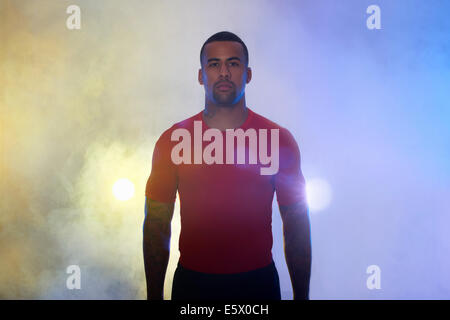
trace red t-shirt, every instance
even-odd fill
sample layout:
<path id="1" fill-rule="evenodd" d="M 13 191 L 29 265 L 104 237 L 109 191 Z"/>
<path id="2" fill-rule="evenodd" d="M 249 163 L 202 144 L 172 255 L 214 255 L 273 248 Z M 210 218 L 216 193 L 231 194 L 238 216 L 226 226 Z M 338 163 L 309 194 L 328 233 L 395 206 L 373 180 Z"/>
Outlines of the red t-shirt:
<path id="1" fill-rule="evenodd" d="M 262 175 L 260 169 L 271 165 L 261 163 L 259 156 L 255 165 L 249 162 L 249 140 L 245 138 L 245 164 L 240 164 L 237 160 L 237 138 L 234 145 L 234 162 L 230 164 L 226 160 L 226 133 L 221 131 L 223 139 L 223 164 L 213 163 L 207 165 L 203 159 L 201 164 L 194 164 L 194 121 L 201 121 L 202 134 L 209 128 L 202 118 L 202 111 L 192 117 L 175 124 L 161 135 L 156 144 L 153 155 L 151 173 L 146 186 L 146 197 L 156 201 L 170 203 L 175 201 L 177 189 L 180 200 L 181 231 L 179 240 L 180 264 L 187 269 L 208 273 L 233 273 L 249 271 L 268 265 L 272 259 L 272 236 L 271 221 L 273 196 L 275 190 L 279 205 L 289 205 L 305 200 L 305 181 L 301 171 L 299 148 L 294 138 L 288 130 L 267 119 L 248 108 L 248 117 L 241 127 L 244 131 L 253 127 L 258 133 L 260 129 L 267 129 L 268 155 L 271 155 L 271 129 L 279 129 L 279 171 L 271 175 Z M 171 156 L 172 148 L 182 140 L 171 141 L 172 132 L 178 128 L 188 129 L 191 137 L 191 163 L 174 164 Z M 202 150 L 214 140 L 205 141 L 201 138 Z M 260 134 L 257 145 L 259 150 Z"/>

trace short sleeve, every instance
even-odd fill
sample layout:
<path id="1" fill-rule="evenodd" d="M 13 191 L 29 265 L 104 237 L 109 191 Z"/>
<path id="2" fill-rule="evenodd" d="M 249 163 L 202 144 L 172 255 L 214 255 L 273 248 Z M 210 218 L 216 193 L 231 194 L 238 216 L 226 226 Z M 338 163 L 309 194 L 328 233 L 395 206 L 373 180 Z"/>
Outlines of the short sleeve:
<path id="1" fill-rule="evenodd" d="M 147 181 L 145 195 L 149 198 L 156 201 L 167 203 L 171 203 L 175 202 L 178 183 L 177 167 L 171 160 L 171 151 L 170 128 L 162 134 L 156 143 L 153 154 L 152 161 L 152 167 L 150 175 Z"/>
<path id="2" fill-rule="evenodd" d="M 283 128 L 280 131 L 280 139 L 279 144 L 280 148 L 279 153 L 279 170 L 274 177 L 274 184 L 277 197 L 277 201 L 279 205 L 288 206 L 300 202 L 306 203 L 306 192 L 305 188 L 306 186 L 304 177 L 301 170 L 301 164 L 300 151 L 297 143 L 291 133 L 287 129 Z"/>

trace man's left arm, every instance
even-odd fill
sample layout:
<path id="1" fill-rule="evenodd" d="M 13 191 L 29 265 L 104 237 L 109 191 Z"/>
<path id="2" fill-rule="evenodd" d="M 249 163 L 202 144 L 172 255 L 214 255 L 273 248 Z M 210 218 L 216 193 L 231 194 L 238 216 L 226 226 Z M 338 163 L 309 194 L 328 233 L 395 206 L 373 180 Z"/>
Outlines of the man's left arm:
<path id="1" fill-rule="evenodd" d="M 300 202 L 287 206 L 279 205 L 280 212 L 283 222 L 284 248 L 286 261 L 290 276 L 293 289 L 294 300 L 309 300 L 309 289 L 312 257 L 311 250 L 311 236 L 309 216 L 309 208 L 305 202 Z"/>
<path id="2" fill-rule="evenodd" d="M 311 269 L 311 243 L 309 213 L 306 194 L 306 182 L 301 170 L 301 157 L 298 145 L 293 135 L 287 129 L 281 129 L 280 134 L 279 152 L 280 157 L 279 162 L 280 166 L 279 171 L 274 177 L 274 186 L 276 191 L 281 217 L 283 221 L 284 246 L 285 256 L 292 284 L 294 296 L 294 300 L 300 300 L 309 299 L 309 288 Z"/>

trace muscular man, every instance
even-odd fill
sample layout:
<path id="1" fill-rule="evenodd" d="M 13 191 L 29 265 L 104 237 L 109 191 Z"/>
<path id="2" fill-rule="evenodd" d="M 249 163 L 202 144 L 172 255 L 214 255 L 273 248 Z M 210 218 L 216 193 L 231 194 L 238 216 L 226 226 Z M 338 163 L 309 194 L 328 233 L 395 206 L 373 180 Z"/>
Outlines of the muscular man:
<path id="1" fill-rule="evenodd" d="M 180 257 L 173 281 L 172 300 L 189 300 L 254 299 L 281 300 L 278 274 L 272 258 L 272 241 L 271 218 L 273 197 L 276 192 L 283 225 L 285 255 L 293 289 L 294 299 L 309 299 L 309 287 L 311 264 L 311 249 L 309 212 L 305 197 L 305 182 L 300 165 L 300 151 L 294 138 L 288 130 L 265 118 L 246 106 L 245 97 L 245 87 L 252 77 L 246 45 L 238 36 L 229 32 L 219 32 L 208 39 L 201 49 L 200 56 L 201 68 L 198 73 L 198 80 L 205 90 L 205 109 L 193 116 L 175 124 L 161 135 L 156 144 L 153 155 L 151 173 L 146 186 L 146 193 L 143 249 L 148 299 L 163 299 L 163 286 L 168 262 L 171 231 L 170 227 L 177 190 L 180 202 L 181 232 L 179 242 Z M 272 174 L 262 174 L 261 168 L 267 167 L 267 157 L 270 153 L 273 161 L 279 161 Z M 231 150 L 227 140 L 230 129 L 237 134 L 230 139 L 244 140 L 244 148 L 237 143 L 231 145 Z M 256 162 L 249 160 L 252 154 L 260 155 Z M 239 160 L 240 151 L 245 157 L 245 161 Z M 252 144 L 250 140 L 256 138 L 258 142 Z M 200 136 L 206 131 L 210 131 L 208 135 Z M 184 146 L 180 152 L 181 139 Z"/>

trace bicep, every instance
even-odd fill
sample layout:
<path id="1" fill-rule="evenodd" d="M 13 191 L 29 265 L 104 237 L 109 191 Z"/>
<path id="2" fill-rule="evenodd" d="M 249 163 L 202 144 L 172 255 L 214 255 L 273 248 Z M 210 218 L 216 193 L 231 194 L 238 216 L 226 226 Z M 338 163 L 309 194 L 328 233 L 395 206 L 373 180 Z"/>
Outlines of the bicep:
<path id="1" fill-rule="evenodd" d="M 306 183 L 301 168 L 301 157 L 299 148 L 295 138 L 285 129 L 281 135 L 279 154 L 280 158 L 280 167 L 278 172 L 274 177 L 274 188 L 276 192 L 278 204 L 282 207 L 286 208 L 292 205 L 306 201 Z"/>
<path id="2" fill-rule="evenodd" d="M 161 207 L 160 203 L 174 203 L 176 198 L 176 194 L 178 187 L 178 172 L 177 167 L 173 162 L 171 158 L 171 151 L 170 136 L 167 130 L 158 140 L 155 146 L 152 159 L 152 169 L 149 177 L 147 181 L 145 194 L 147 198 L 156 200 L 148 205 L 153 205 L 157 207 Z"/>

